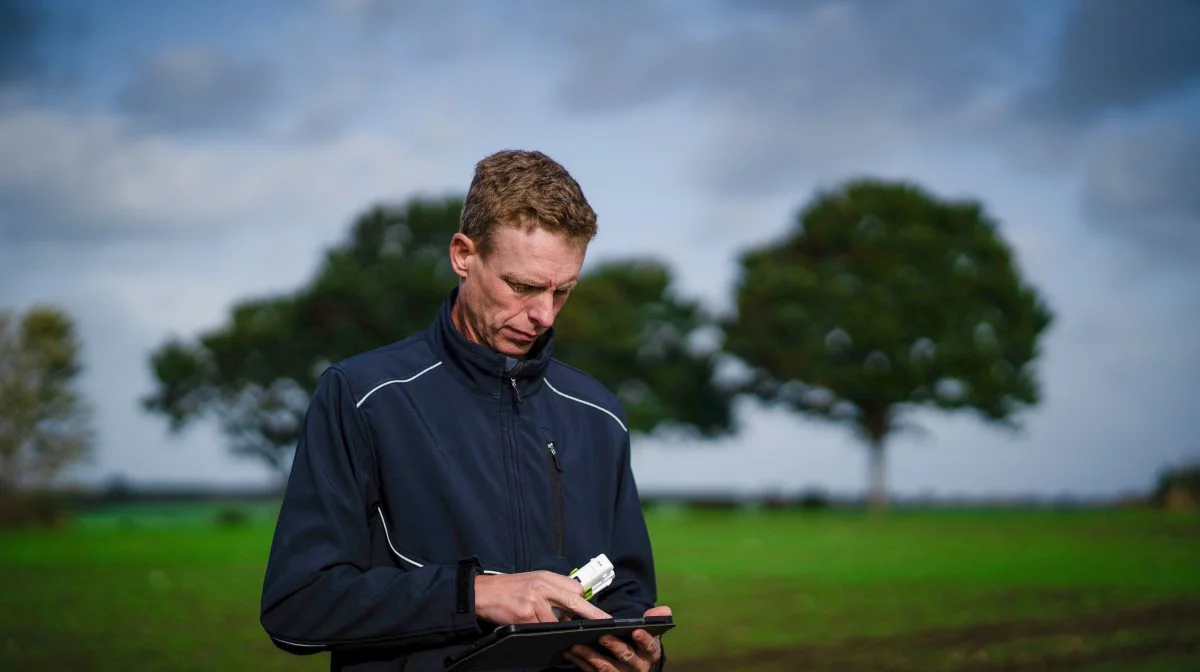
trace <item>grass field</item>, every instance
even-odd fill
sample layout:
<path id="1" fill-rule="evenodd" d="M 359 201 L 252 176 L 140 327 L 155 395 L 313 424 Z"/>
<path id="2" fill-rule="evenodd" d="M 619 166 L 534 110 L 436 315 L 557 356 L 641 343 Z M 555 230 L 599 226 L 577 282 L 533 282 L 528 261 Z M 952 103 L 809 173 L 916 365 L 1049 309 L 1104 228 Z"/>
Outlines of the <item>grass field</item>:
<path id="1" fill-rule="evenodd" d="M 666 636 L 674 670 L 1021 670 L 1156 671 L 1200 669 L 1200 516 L 1148 511 L 897 511 L 883 519 L 855 512 L 706 512 L 659 510 L 648 515 L 660 573 L 662 602 L 673 606 L 679 627 Z M 274 649 L 257 623 L 259 589 L 272 526 L 272 509 L 259 506 L 242 526 L 214 526 L 211 506 L 119 508 L 85 516 L 66 529 L 0 533 L 0 670 L 319 670 L 327 667 L 327 656 L 294 657 Z"/>

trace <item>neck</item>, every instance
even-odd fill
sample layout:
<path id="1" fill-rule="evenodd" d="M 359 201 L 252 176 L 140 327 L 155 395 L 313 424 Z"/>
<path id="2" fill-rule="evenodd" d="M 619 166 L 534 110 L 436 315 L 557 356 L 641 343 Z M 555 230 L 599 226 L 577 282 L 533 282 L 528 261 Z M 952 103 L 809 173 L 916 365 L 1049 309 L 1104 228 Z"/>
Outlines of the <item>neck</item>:
<path id="1" fill-rule="evenodd" d="M 461 297 L 455 302 L 451 308 L 451 320 L 455 328 L 466 337 L 468 341 L 482 346 L 481 341 L 470 326 L 470 322 L 467 318 Z"/>

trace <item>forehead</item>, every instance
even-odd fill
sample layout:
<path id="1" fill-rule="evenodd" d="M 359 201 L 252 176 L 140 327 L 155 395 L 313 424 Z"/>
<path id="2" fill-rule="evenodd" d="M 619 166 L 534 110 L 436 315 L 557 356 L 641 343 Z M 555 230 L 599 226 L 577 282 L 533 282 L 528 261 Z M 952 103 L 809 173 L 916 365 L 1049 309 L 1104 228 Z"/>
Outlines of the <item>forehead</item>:
<path id="1" fill-rule="evenodd" d="M 533 228 L 527 231 L 502 225 L 493 232 L 492 245 L 486 262 L 495 268 L 497 272 L 545 282 L 558 283 L 574 279 L 578 274 L 584 260 L 585 248 L 569 240 L 564 235 L 550 232 L 540 228 Z"/>

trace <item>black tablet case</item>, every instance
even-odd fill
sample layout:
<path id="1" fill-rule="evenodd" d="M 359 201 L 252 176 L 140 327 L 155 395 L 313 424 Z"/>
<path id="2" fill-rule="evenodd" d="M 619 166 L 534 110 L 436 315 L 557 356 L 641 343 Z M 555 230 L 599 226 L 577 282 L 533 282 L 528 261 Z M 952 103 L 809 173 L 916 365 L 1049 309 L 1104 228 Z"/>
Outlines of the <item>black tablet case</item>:
<path id="1" fill-rule="evenodd" d="M 446 659 L 446 672 L 465 672 L 526 667 L 545 667 L 564 664 L 561 653 L 578 644 L 589 645 L 601 651 L 608 651 L 597 640 L 607 634 L 632 642 L 632 632 L 638 629 L 645 629 L 652 635 L 658 635 L 674 627 L 672 616 L 652 616 L 647 618 L 578 620 L 549 623 L 518 624 L 500 627 L 476 642 L 469 648 Z"/>

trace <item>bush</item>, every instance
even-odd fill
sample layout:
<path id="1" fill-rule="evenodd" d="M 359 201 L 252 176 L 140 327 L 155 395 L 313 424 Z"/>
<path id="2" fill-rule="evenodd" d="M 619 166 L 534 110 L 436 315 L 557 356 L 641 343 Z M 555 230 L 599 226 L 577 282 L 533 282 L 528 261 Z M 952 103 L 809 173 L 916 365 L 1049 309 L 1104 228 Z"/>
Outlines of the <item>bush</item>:
<path id="1" fill-rule="evenodd" d="M 214 521 L 217 526 L 222 527 L 234 527 L 243 525 L 248 522 L 250 517 L 246 510 L 242 508 L 226 506 L 219 509 L 214 516 Z"/>
<path id="2" fill-rule="evenodd" d="M 1196 463 L 1166 470 L 1160 475 L 1157 486 L 1151 500 L 1156 506 L 1173 510 L 1194 510 L 1200 507 L 1200 463 Z"/>
<path id="3" fill-rule="evenodd" d="M 64 498 L 58 493 L 46 490 L 11 492 L 0 494 L 0 529 L 8 529 L 22 527 L 52 527 L 67 524 L 70 519 L 70 511 Z"/>
<path id="4" fill-rule="evenodd" d="M 825 493 L 818 490 L 810 490 L 801 495 L 797 503 L 802 510 L 816 511 L 830 509 L 830 502 L 829 498 Z"/>

